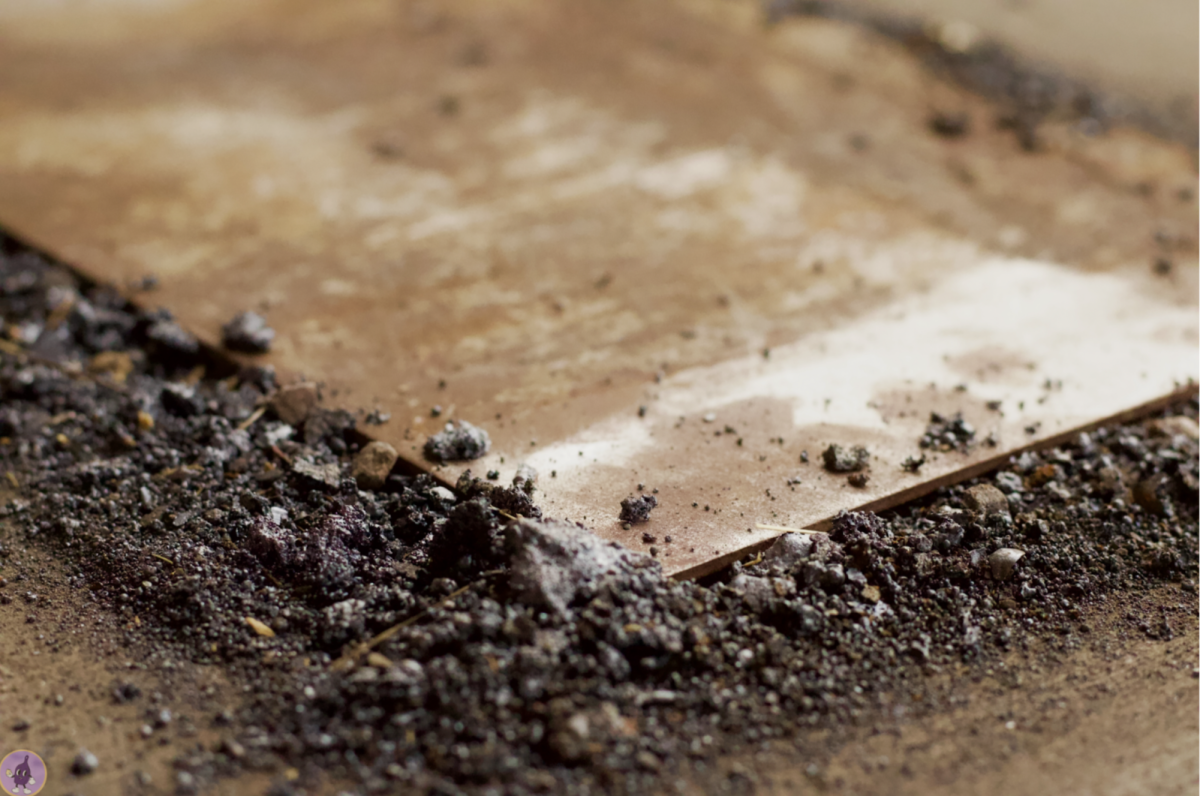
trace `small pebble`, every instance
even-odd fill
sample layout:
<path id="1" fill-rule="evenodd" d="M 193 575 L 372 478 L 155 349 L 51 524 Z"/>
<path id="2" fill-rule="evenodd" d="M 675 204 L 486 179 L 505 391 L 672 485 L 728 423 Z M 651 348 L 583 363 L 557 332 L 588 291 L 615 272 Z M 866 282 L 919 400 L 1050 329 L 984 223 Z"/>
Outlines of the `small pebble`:
<path id="1" fill-rule="evenodd" d="M 76 776 L 85 776 L 94 772 L 99 767 L 99 760 L 94 754 L 85 748 L 81 748 L 75 757 L 72 763 L 71 770 Z"/>
<path id="2" fill-rule="evenodd" d="M 392 445 L 382 441 L 372 441 L 366 445 L 355 455 L 351 469 L 351 475 L 362 489 L 376 490 L 383 487 L 400 455 Z"/>

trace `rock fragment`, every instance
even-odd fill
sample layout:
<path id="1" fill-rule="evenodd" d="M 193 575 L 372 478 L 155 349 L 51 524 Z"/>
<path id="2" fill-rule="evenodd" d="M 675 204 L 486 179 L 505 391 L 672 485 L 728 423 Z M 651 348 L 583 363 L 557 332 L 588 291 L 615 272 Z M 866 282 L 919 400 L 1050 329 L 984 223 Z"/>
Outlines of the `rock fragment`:
<path id="1" fill-rule="evenodd" d="M 578 600 L 591 599 L 606 583 L 622 594 L 641 594 L 662 581 L 661 566 L 650 557 L 633 552 L 615 543 L 602 540 L 583 527 L 559 521 L 534 521 L 522 519 L 509 525 L 505 531 L 504 547 L 509 563 L 509 586 L 520 602 L 549 609 L 564 617 L 573 617 L 572 604 Z"/>
<path id="2" fill-rule="evenodd" d="M 140 697 L 142 692 L 136 684 L 129 682 L 125 682 L 119 684 L 112 689 L 112 695 L 114 703 L 119 704 L 124 704 L 133 701 Z"/>
<path id="3" fill-rule="evenodd" d="M 372 441 L 362 448 L 353 460 L 351 475 L 362 489 L 380 489 L 385 483 L 398 458 L 398 453 L 394 447 L 384 441 Z"/>
<path id="4" fill-rule="evenodd" d="M 793 570 L 812 553 L 814 546 L 813 535 L 790 532 L 778 537 L 771 546 L 764 552 L 761 564 L 769 571 L 782 573 Z"/>
<path id="5" fill-rule="evenodd" d="M 994 480 L 998 488 L 1003 492 L 1011 494 L 1021 493 L 1024 489 L 1023 482 L 1018 474 L 1006 471 L 998 473 L 994 476 Z"/>
<path id="6" fill-rule="evenodd" d="M 614 737 L 626 734 L 623 720 L 615 705 L 609 702 L 602 702 L 598 708 L 590 710 L 577 710 L 569 699 L 560 698 L 551 702 L 548 743 L 551 751 L 564 762 L 576 763 L 593 757 L 596 749 L 603 748 L 604 743 Z"/>
<path id="7" fill-rule="evenodd" d="M 453 491 L 443 486 L 435 486 L 430 489 L 430 495 L 435 497 L 445 504 L 452 504 L 456 502 L 457 498 Z"/>
<path id="8" fill-rule="evenodd" d="M 265 623 L 255 618 L 248 616 L 244 618 L 247 625 L 259 636 L 270 638 L 276 635 L 273 629 Z"/>
<path id="9" fill-rule="evenodd" d="M 990 484 L 979 484 L 968 489 L 965 493 L 963 499 L 965 504 L 968 509 L 984 516 L 999 515 L 1009 515 L 1009 504 L 1006 495 L 998 488 Z"/>
<path id="10" fill-rule="evenodd" d="M 1182 415 L 1177 415 L 1153 420 L 1147 426 L 1149 434 L 1153 437 L 1163 437 L 1170 438 L 1180 434 L 1193 440 L 1200 438 L 1200 427 L 1195 419 Z"/>
<path id="11" fill-rule="evenodd" d="M 1133 486 L 1132 495 L 1134 502 L 1151 514 L 1157 516 L 1164 516 L 1167 512 L 1167 504 L 1162 497 L 1167 479 L 1160 473 L 1150 475 L 1137 481 Z"/>
<path id="12" fill-rule="evenodd" d="M 363 422 L 368 425 L 383 425 L 390 421 L 391 417 L 391 413 L 383 413 L 380 409 L 376 408 L 366 415 Z"/>
<path id="13" fill-rule="evenodd" d="M 527 491 L 532 491 L 538 479 L 538 471 L 532 465 L 522 462 L 518 467 L 513 479 L 512 483 L 514 487 Z"/>
<path id="14" fill-rule="evenodd" d="M 301 382 L 280 388 L 270 400 L 269 405 L 280 421 L 293 426 L 299 425 L 306 419 L 317 403 L 318 394 L 316 384 L 309 382 Z"/>
<path id="15" fill-rule="evenodd" d="M 312 482 L 335 490 L 339 485 L 341 480 L 341 466 L 335 462 L 326 464 L 316 464 L 304 459 L 296 459 L 292 466 L 293 472 Z"/>
<path id="16" fill-rule="evenodd" d="M 1025 554 L 1022 550 L 1011 548 L 1000 548 L 991 554 L 988 559 L 993 578 L 997 580 L 1008 580 L 1014 572 L 1017 563 Z"/>
<path id="17" fill-rule="evenodd" d="M 562 760 L 568 762 L 575 762 L 583 759 L 589 754 L 588 741 L 590 726 L 587 714 L 579 712 L 554 721 L 549 739 L 549 745 L 553 752 Z"/>

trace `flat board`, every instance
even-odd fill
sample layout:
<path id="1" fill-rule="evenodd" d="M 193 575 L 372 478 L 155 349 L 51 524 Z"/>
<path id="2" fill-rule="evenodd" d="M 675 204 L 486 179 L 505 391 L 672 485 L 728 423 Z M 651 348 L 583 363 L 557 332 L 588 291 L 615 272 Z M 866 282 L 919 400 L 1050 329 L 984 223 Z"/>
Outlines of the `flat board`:
<path id="1" fill-rule="evenodd" d="M 1039 153 L 1024 152 L 993 120 L 1002 111 L 932 79 L 902 47 L 833 21 L 791 20 L 769 29 L 754 2 L 480 2 L 110 1 L 0 4 L 0 223 L 96 277 L 121 284 L 154 272 L 162 288 L 138 300 L 165 305 L 209 342 L 237 310 L 261 309 L 280 334 L 268 361 L 285 373 L 324 380 L 335 402 L 390 412 L 389 424 L 368 428 L 420 467 L 423 438 L 448 417 L 468 419 L 491 432 L 494 454 L 469 466 L 507 478 L 526 459 L 541 469 L 542 506 L 641 550 L 643 531 L 655 536 L 668 572 L 694 575 L 773 535 L 757 524 L 799 526 L 920 488 L 1080 424 L 1160 398 L 1196 375 L 1196 212 L 1192 155 L 1128 129 L 1090 138 L 1067 121 L 1046 124 Z M 961 412 L 997 445 L 931 459 L 916 476 L 902 470 L 932 411 Z M 870 482 L 861 490 L 819 470 L 819 451 L 832 441 L 871 449 Z M 662 500 L 649 525 L 623 529 L 615 514 L 639 482 Z M 967 112 L 971 134 L 947 140 L 929 132 L 934 111 Z M 436 471 L 453 481 L 461 466 Z"/>

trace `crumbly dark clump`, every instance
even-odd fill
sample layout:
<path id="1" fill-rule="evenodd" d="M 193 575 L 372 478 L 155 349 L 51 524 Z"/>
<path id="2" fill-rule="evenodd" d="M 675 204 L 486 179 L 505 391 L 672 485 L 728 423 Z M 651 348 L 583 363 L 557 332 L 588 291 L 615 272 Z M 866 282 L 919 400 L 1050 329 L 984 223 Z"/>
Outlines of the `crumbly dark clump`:
<path id="1" fill-rule="evenodd" d="M 1022 454 L 985 480 L 1007 495 L 1011 513 L 967 511 L 966 483 L 884 514 L 848 513 L 837 518 L 829 534 L 786 534 L 762 555 L 699 583 L 666 579 L 656 560 L 599 539 L 578 525 L 541 519 L 529 491 L 464 476 L 453 494 L 427 476 L 390 475 L 378 490 L 362 490 L 347 474 L 362 441 L 341 415 L 313 414 L 296 427 L 263 417 L 239 430 L 274 387 L 260 370 L 181 386 L 196 363 L 150 337 L 143 314 L 34 256 L 0 248 L 0 314 L 7 325 L 44 322 L 65 283 L 79 306 L 103 307 L 107 313 L 71 315 L 47 356 L 0 351 L 0 463 L 22 486 L 4 508 L 6 539 L 55 551 L 75 584 L 112 617 L 112 642 L 153 668 L 184 661 L 221 666 L 240 696 L 198 717 L 223 737 L 180 754 L 174 765 L 199 786 L 249 770 L 276 772 L 280 794 L 336 781 L 363 793 L 663 792 L 680 776 L 712 777 L 716 758 L 817 727 L 836 728 L 903 711 L 915 716 L 946 704 L 949 692 L 935 672 L 996 666 L 1031 639 L 1060 653 L 1081 645 L 1084 610 L 1118 591 L 1175 583 L 1194 612 L 1197 565 L 1197 442 L 1177 427 L 1140 423 L 1098 429 L 1048 452 Z M 126 377 L 76 377 L 103 351 L 132 351 Z M 1131 631 L 1164 638 L 1172 632 L 1167 615 L 1128 618 Z M 988 557 L 1002 549 L 1023 553 L 1001 581 Z M 0 559 L 9 582 L 26 577 L 20 555 Z M 1174 410 L 1195 421 L 1195 401 Z M 366 655 L 359 645 L 388 632 Z M 287 766 L 300 773 L 294 784 L 281 776 Z M 247 616 L 275 633 L 258 633 Z"/>
<path id="2" fill-rule="evenodd" d="M 231 321 L 222 327 L 222 343 L 227 350 L 251 353 L 263 353 L 268 352 L 275 337 L 275 331 L 269 326 L 263 317 L 253 312 L 240 312 Z"/>
<path id="3" fill-rule="evenodd" d="M 831 444 L 822 454 L 825 467 L 828 471 L 836 473 L 848 473 L 862 471 L 869 464 L 870 454 L 866 448 L 859 446 L 845 448 L 837 444 Z"/>
<path id="4" fill-rule="evenodd" d="M 165 309 L 160 309 L 150 313 L 145 313 L 139 321 L 143 328 L 150 352 L 163 357 L 191 357 L 199 353 L 200 348 L 198 340 L 175 322 L 172 313 Z"/>
<path id="5" fill-rule="evenodd" d="M 444 430 L 427 439 L 424 446 L 424 454 L 429 460 L 437 462 L 466 461 L 476 459 L 485 455 L 490 448 L 490 439 L 487 432 L 465 421 L 446 423 Z"/>
<path id="6" fill-rule="evenodd" d="M 651 511 L 658 506 L 657 498 L 652 495 L 629 496 L 621 501 L 621 510 L 619 518 L 622 522 L 639 523 L 648 521 Z"/>
<path id="7" fill-rule="evenodd" d="M 532 481 L 523 478 L 515 479 L 512 487 L 502 487 L 472 476 L 471 471 L 467 469 L 460 477 L 456 485 L 456 491 L 466 499 L 484 497 L 494 507 L 511 515 L 537 519 L 542 517 L 541 511 L 534 503 Z"/>

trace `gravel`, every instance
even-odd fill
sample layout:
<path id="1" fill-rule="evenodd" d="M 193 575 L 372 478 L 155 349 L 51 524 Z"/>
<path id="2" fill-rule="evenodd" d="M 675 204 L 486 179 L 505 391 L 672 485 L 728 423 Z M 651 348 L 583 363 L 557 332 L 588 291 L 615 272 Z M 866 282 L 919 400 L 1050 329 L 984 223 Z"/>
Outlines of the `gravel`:
<path id="1" fill-rule="evenodd" d="M 25 354 L 0 349 L 0 464 L 21 486 L 2 511 L 27 542 L 56 552 L 73 583 L 113 617 L 114 641 L 151 667 L 218 664 L 245 695 L 206 718 L 221 740 L 179 754 L 176 786 L 190 790 L 246 770 L 277 772 L 281 794 L 333 779 L 356 793 L 662 792 L 686 770 L 703 782 L 715 758 L 805 730 L 857 724 L 901 707 L 913 714 L 938 709 L 937 671 L 988 666 L 1035 637 L 1060 652 L 1079 645 L 1086 609 L 1117 593 L 1175 583 L 1194 607 L 1197 575 L 1197 443 L 1193 435 L 1155 429 L 1195 428 L 1194 400 L 1171 410 L 1185 420 L 1099 428 L 1051 451 L 1021 454 L 994 475 L 945 489 L 885 514 L 843 513 L 828 534 L 786 534 L 764 553 L 699 582 L 672 582 L 653 559 L 597 538 L 580 526 L 542 518 L 528 472 L 510 488 L 463 473 L 450 501 L 433 478 L 392 473 L 369 488 L 351 475 L 364 444 L 349 413 L 325 409 L 311 384 L 277 389 L 269 371 L 252 367 L 189 380 L 198 359 L 163 333 L 164 315 L 133 309 L 108 288 L 84 285 L 68 272 L 10 244 L 0 247 L 0 313 L 7 324 L 43 328 Z M 462 422 L 430 440 L 436 459 L 467 458 L 487 450 L 486 433 Z M 119 383 L 109 370 L 86 376 L 98 355 L 129 352 L 131 367 Z M 43 330 L 66 289 L 74 302 L 59 332 Z M 834 466 L 863 469 L 867 452 L 834 451 Z M 1131 617 L 1135 632 L 1160 633 L 1156 617 Z M 979 510 L 999 503 L 973 487 L 998 488 L 1010 511 Z M 137 688 L 117 685 L 114 700 L 139 700 Z M 19 563 L 0 563 L 9 582 L 24 578 Z"/>
<path id="2" fill-rule="evenodd" d="M 973 446 L 976 432 L 973 426 L 958 413 L 950 417 L 946 417 L 935 412 L 931 414 L 930 421 L 924 434 L 919 442 L 921 448 L 942 451 L 969 451 Z"/>

